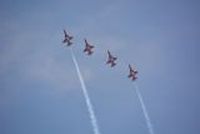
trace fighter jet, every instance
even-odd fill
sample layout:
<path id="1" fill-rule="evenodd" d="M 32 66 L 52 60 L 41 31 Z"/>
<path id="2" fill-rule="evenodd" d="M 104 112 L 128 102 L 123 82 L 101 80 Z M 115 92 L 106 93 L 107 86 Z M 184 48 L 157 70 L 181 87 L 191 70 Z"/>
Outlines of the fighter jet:
<path id="1" fill-rule="evenodd" d="M 117 57 L 112 56 L 109 50 L 107 51 L 108 55 L 108 59 L 106 63 L 106 64 L 110 64 L 111 67 L 113 67 L 117 64 L 115 62 L 117 59 Z"/>
<path id="2" fill-rule="evenodd" d="M 128 78 L 129 78 L 133 81 L 137 79 L 136 75 L 138 72 L 138 71 L 132 68 L 130 64 L 129 65 L 129 73 Z"/>
<path id="3" fill-rule="evenodd" d="M 72 44 L 71 40 L 73 39 L 73 36 L 68 35 L 66 31 L 64 29 L 64 38 L 63 43 L 67 43 L 67 46 L 71 46 Z"/>
<path id="4" fill-rule="evenodd" d="M 90 45 L 86 39 L 84 39 L 85 43 L 85 49 L 82 51 L 85 53 L 87 53 L 87 55 L 91 55 L 93 53 L 92 48 L 93 50 L 94 46 Z"/>

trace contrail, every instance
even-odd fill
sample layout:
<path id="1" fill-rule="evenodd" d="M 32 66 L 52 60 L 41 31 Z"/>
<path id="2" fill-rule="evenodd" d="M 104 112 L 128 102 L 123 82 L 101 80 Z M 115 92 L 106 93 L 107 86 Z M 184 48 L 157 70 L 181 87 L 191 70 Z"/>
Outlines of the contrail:
<path id="1" fill-rule="evenodd" d="M 138 86 L 135 84 L 135 87 L 136 93 L 138 97 L 141 104 L 142 110 L 145 117 L 146 123 L 150 134 L 154 134 L 154 132 L 152 124 L 150 119 L 145 105 L 143 99 L 139 90 Z"/>
<path id="2" fill-rule="evenodd" d="M 80 71 L 80 69 L 78 63 L 71 47 L 70 51 L 71 49 L 71 53 L 72 59 L 76 68 L 77 74 L 79 78 L 83 92 L 86 102 L 88 110 L 90 117 L 91 123 L 93 127 L 94 134 L 100 134 L 100 133 L 96 117 L 94 112 L 93 107 L 90 100 L 85 84 L 84 80 Z"/>

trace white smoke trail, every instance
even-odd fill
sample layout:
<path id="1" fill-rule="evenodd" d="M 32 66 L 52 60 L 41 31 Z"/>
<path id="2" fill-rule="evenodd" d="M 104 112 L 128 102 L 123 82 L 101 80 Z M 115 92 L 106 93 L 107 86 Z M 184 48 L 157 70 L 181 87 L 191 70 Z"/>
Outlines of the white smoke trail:
<path id="1" fill-rule="evenodd" d="M 83 92 L 86 102 L 87 106 L 91 121 L 93 128 L 94 134 L 100 134 L 100 133 L 96 117 L 94 112 L 93 107 L 90 100 L 87 90 L 85 85 L 84 80 L 80 71 L 80 69 L 78 63 L 71 47 L 71 54 L 74 64 L 76 68 L 77 74 L 79 78 Z"/>
<path id="2" fill-rule="evenodd" d="M 145 117 L 146 123 L 150 134 L 154 134 L 154 132 L 152 124 L 150 119 L 145 105 L 143 99 L 139 90 L 138 86 L 135 84 L 135 87 L 136 93 L 138 97 L 141 104 L 142 110 Z"/>

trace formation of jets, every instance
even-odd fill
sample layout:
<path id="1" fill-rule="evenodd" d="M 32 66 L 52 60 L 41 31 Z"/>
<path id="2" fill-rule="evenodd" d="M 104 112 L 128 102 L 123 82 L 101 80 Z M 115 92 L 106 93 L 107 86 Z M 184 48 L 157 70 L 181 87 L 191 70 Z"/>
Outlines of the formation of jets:
<path id="1" fill-rule="evenodd" d="M 106 63 L 107 64 L 111 66 L 109 67 L 113 67 L 118 64 L 116 63 L 117 57 L 113 56 L 109 50 L 107 50 L 107 53 L 108 57 Z M 94 53 L 93 48 L 94 50 L 94 46 L 89 43 L 88 43 L 87 39 L 84 39 L 85 45 L 85 47 L 83 51 L 85 53 L 88 55 L 92 55 Z M 128 78 L 132 80 L 133 81 L 135 81 L 137 78 L 138 71 L 135 69 L 129 64 L 128 66 L 129 70 L 129 73 Z M 73 36 L 70 36 L 64 29 L 64 38 L 63 43 L 67 45 L 68 46 L 70 46 L 74 43 L 72 42 Z"/>

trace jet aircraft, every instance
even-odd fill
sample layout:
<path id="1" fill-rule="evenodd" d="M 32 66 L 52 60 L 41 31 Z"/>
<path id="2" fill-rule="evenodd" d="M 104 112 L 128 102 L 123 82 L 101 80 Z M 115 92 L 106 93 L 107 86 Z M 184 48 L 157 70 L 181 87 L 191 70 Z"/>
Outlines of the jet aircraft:
<path id="1" fill-rule="evenodd" d="M 111 67 L 114 67 L 116 64 L 117 57 L 115 57 L 111 54 L 109 50 L 107 51 L 108 55 L 108 59 L 106 63 L 106 64 L 110 64 Z"/>
<path id="2" fill-rule="evenodd" d="M 87 53 L 87 55 L 91 55 L 94 51 L 91 50 L 95 47 L 91 45 L 90 45 L 86 39 L 84 39 L 85 43 L 85 49 L 82 51 L 85 53 Z"/>
<path id="3" fill-rule="evenodd" d="M 138 71 L 132 68 L 130 64 L 129 65 L 129 73 L 128 78 L 129 78 L 133 81 L 135 81 L 137 79 L 136 75 L 138 72 Z"/>
<path id="4" fill-rule="evenodd" d="M 72 44 L 71 40 L 73 39 L 73 36 L 71 36 L 68 34 L 67 33 L 64 29 L 64 38 L 63 43 L 67 43 L 67 46 L 71 46 Z"/>

